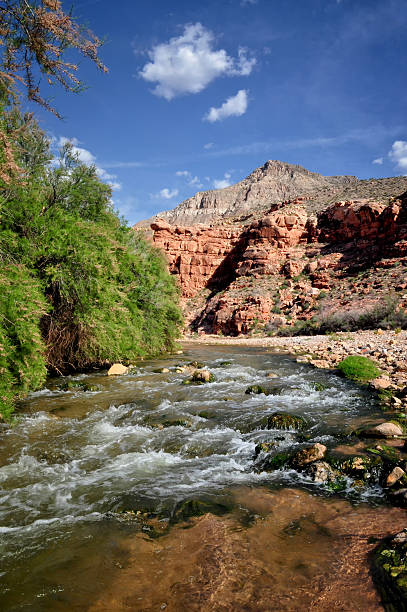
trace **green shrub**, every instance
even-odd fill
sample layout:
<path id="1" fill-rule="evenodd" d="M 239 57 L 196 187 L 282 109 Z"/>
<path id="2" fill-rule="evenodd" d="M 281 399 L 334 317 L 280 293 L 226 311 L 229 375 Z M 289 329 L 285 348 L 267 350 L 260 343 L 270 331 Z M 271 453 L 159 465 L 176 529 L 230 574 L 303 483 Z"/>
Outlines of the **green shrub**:
<path id="1" fill-rule="evenodd" d="M 381 372 L 376 363 L 370 359 L 366 357 L 354 355 L 355 356 L 349 356 L 339 363 L 337 367 L 339 370 L 345 377 L 358 382 L 365 382 L 377 378 L 381 373 Z"/>
<path id="2" fill-rule="evenodd" d="M 45 347 L 41 337 L 40 322 L 47 309 L 46 301 L 41 291 L 41 285 L 24 266 L 10 265 L 0 267 L 0 285 L 1 289 L 0 312 L 0 411 L 3 418 L 8 419 L 13 409 L 13 399 L 22 395 L 28 391 L 38 389 L 43 385 L 46 376 Z"/>
<path id="3" fill-rule="evenodd" d="M 15 114 L 18 141 L 16 145 L 19 166 L 24 169 L 24 176 L 18 176 L 3 189 L 0 205 L 0 411 L 6 419 L 11 412 L 14 398 L 41 387 L 48 371 L 66 373 L 115 361 L 131 361 L 139 357 L 154 355 L 173 348 L 182 321 L 178 303 L 178 290 L 160 252 L 150 244 L 140 232 L 133 231 L 112 209 L 110 187 L 99 179 L 96 168 L 81 164 L 68 144 L 62 151 L 59 165 L 50 165 L 49 142 L 34 122 L 25 123 L 24 118 Z M 5 129 L 0 117 L 0 132 Z"/>

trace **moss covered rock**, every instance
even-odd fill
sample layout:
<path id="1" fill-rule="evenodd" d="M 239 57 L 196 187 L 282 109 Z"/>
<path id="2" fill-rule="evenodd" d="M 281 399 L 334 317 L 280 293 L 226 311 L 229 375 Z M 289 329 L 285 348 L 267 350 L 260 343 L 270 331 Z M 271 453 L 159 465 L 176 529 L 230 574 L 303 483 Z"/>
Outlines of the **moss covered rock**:
<path id="1" fill-rule="evenodd" d="M 258 385 L 251 385 L 246 389 L 245 394 L 252 395 L 257 395 L 261 394 L 268 395 L 277 395 L 281 393 L 281 387 L 266 385 L 268 386 Z"/>
<path id="2" fill-rule="evenodd" d="M 277 470 L 283 467 L 288 464 L 291 458 L 291 454 L 287 452 L 282 452 L 280 453 L 272 454 L 268 454 L 256 464 L 255 469 L 258 472 L 267 471 L 265 472 Z"/>
<path id="3" fill-rule="evenodd" d="M 256 458 L 262 453 L 270 453 L 275 447 L 276 446 L 276 442 L 272 441 L 273 442 L 262 442 L 256 445 L 255 448 L 255 453 L 254 458 Z"/>
<path id="4" fill-rule="evenodd" d="M 191 382 L 199 384 L 209 383 L 214 382 L 215 379 L 213 375 L 209 370 L 204 369 L 202 370 L 196 370 L 193 374 L 191 378 Z"/>
<path id="5" fill-rule="evenodd" d="M 347 357 L 337 365 L 338 370 L 346 377 L 356 382 L 366 382 L 379 377 L 381 373 L 381 371 L 375 362 L 370 359 L 369 358 L 357 355 Z"/>
<path id="6" fill-rule="evenodd" d="M 303 417 L 286 413 L 277 412 L 273 414 L 268 416 L 267 421 L 267 429 L 290 430 L 300 431 L 305 429 L 307 427 L 307 423 Z"/>
<path id="7" fill-rule="evenodd" d="M 373 561 L 374 570 L 373 575 L 376 583 L 381 593 L 384 606 L 385 609 L 392 612 L 407 611 L 407 529 L 386 540 L 376 549 Z"/>

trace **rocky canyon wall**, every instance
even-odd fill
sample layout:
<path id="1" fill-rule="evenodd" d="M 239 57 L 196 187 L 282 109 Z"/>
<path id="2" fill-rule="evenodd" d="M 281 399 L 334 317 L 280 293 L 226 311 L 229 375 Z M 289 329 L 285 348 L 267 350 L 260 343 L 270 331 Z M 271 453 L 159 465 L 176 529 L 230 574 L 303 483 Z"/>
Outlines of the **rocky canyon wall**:
<path id="1" fill-rule="evenodd" d="M 366 200 L 338 202 L 314 216 L 307 213 L 303 197 L 275 206 L 249 225 L 227 221 L 215 226 L 199 224 L 187 227 L 172 225 L 159 218 L 152 225 L 154 243 L 162 249 L 166 255 L 171 273 L 178 277 L 184 301 L 188 300 L 187 319 L 192 327 L 199 330 L 230 334 L 246 333 L 257 324 L 284 325 L 313 316 L 323 293 L 328 293 L 333 307 L 347 307 L 356 291 L 352 284 L 355 272 L 360 275 L 373 267 L 380 272 L 396 266 L 396 260 L 407 259 L 407 198 L 406 194 L 388 204 Z M 376 288 L 377 295 L 388 290 L 388 284 L 377 281 L 377 288 L 366 282 L 357 293 L 368 303 Z M 403 288 L 404 266 L 390 283 Z M 208 290 L 194 308 L 190 299 L 202 294 L 202 290 Z"/>

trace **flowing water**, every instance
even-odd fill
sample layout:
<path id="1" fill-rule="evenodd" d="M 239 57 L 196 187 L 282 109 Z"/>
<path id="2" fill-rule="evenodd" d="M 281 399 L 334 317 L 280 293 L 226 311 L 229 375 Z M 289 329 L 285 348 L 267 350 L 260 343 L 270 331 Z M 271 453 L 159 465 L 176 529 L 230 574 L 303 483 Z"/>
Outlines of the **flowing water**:
<path id="1" fill-rule="evenodd" d="M 277 411 L 300 415 L 307 420 L 307 439 L 337 448 L 346 433 L 363 424 L 374 422 L 381 414 L 374 398 L 357 386 L 330 373 L 299 364 L 288 355 L 248 347 L 186 346 L 183 354 L 139 364 L 129 376 L 109 377 L 102 373 L 50 380 L 46 389 L 29 396 L 14 427 L 1 431 L 0 462 L 1 610 L 304 610 L 323 592 L 321 580 L 340 557 L 344 538 L 368 538 L 388 531 L 389 516 L 394 524 L 403 520 L 402 512 L 385 506 L 380 486 L 354 487 L 351 481 L 339 497 L 294 470 L 282 469 L 269 473 L 255 470 L 254 453 L 257 443 L 274 441 L 277 451 L 300 448 L 305 439 L 295 431 L 267 430 L 267 416 Z M 214 383 L 184 386 L 188 374 L 175 369 L 198 359 L 215 377 Z M 246 395 L 245 390 L 252 384 L 273 384 L 274 394 Z M 363 589 L 364 574 L 356 585 L 346 587 L 356 602 Z M 382 609 L 372 590 L 370 609 Z M 60 389 L 67 380 L 83 386 Z"/>

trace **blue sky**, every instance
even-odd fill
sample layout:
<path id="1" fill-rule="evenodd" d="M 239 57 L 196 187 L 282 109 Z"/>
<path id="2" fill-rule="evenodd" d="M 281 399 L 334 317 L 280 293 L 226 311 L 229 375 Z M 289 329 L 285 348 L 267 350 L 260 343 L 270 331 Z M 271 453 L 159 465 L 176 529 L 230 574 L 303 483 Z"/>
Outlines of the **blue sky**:
<path id="1" fill-rule="evenodd" d="M 325 175 L 352 174 L 362 178 L 407 175 L 407 88 L 406 84 L 407 30 L 407 4 L 405 0 L 212 0 L 201 2 L 188 0 L 118 0 L 75 0 L 73 14 L 106 41 L 100 54 L 110 73 L 101 74 L 87 60 L 80 61 L 80 75 L 89 88 L 79 95 L 68 95 L 61 91 L 52 91 L 53 102 L 64 117 L 63 122 L 37 108 L 42 127 L 58 142 L 72 138 L 83 161 L 96 164 L 103 179 L 113 184 L 115 205 L 131 224 L 173 206 L 200 190 L 222 187 L 240 180 L 270 158 L 298 164 Z"/>

